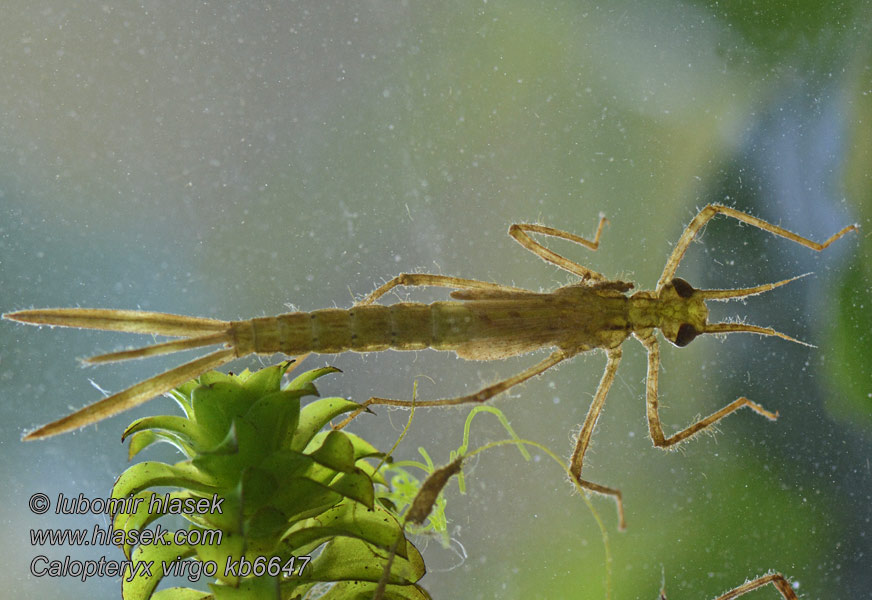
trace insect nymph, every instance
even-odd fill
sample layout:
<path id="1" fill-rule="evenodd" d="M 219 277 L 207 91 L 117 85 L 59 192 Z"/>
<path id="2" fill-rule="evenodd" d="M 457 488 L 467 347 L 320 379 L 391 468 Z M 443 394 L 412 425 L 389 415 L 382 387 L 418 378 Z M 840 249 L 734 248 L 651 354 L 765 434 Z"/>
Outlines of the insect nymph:
<path id="1" fill-rule="evenodd" d="M 721 213 L 819 252 L 857 227 L 850 224 L 820 244 L 735 209 L 709 204 L 688 224 L 668 260 L 654 290 L 631 293 L 632 283 L 611 280 L 542 246 L 530 234 L 553 236 L 596 250 L 605 221 L 602 217 L 593 241 L 542 225 L 518 224 L 509 229 L 510 236 L 539 257 L 579 277 L 579 281 L 546 294 L 482 281 L 428 274 L 406 274 L 395 277 L 350 309 L 326 309 L 239 321 L 225 321 L 148 312 L 100 309 L 35 309 L 4 314 L 4 318 L 27 323 L 154 334 L 182 338 L 138 349 L 111 353 L 87 359 L 92 363 L 132 359 L 222 343 L 223 348 L 110 396 L 26 435 L 27 440 L 51 436 L 97 422 L 167 391 L 205 371 L 252 353 L 296 355 L 310 353 L 372 352 L 386 350 L 450 349 L 465 360 L 495 360 L 553 347 L 550 355 L 531 367 L 475 393 L 455 398 L 414 402 L 419 407 L 483 402 L 579 354 L 599 348 L 607 354 L 607 364 L 593 401 L 578 436 L 571 460 L 571 473 L 584 488 L 615 497 L 621 512 L 620 491 L 581 479 L 583 460 L 595 425 L 620 362 L 622 343 L 631 335 L 642 343 L 648 354 L 646 401 L 649 432 L 656 447 L 673 446 L 745 406 L 772 420 L 778 415 L 743 397 L 669 437 L 663 432 L 658 411 L 659 344 L 655 329 L 676 346 L 685 346 L 700 334 L 746 332 L 798 341 L 773 329 L 740 323 L 709 323 L 705 300 L 727 300 L 762 293 L 796 279 L 731 290 L 699 290 L 674 275 L 680 262 L 696 234 L 712 218 Z M 451 288 L 451 302 L 380 304 L 372 303 L 397 286 L 431 286 Z M 375 404 L 410 407 L 413 402 L 373 397 L 362 405 L 361 411 Z"/>

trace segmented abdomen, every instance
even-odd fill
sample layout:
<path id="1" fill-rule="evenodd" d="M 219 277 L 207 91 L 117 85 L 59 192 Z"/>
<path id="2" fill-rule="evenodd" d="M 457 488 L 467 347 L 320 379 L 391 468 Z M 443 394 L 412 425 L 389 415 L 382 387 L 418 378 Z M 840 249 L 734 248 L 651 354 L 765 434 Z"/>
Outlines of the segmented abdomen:
<path id="1" fill-rule="evenodd" d="M 251 351 L 261 353 L 281 352 L 290 356 L 311 352 L 330 354 L 348 351 L 371 352 L 389 349 L 402 350 L 417 350 L 427 348 L 449 350 L 479 334 L 478 318 L 461 302 L 437 302 L 432 304 L 412 303 L 399 303 L 388 306 L 376 305 L 364 305 L 346 309 L 327 309 L 265 317 L 234 323 L 237 334 L 237 342 L 241 354 L 247 343 L 251 345 Z"/>

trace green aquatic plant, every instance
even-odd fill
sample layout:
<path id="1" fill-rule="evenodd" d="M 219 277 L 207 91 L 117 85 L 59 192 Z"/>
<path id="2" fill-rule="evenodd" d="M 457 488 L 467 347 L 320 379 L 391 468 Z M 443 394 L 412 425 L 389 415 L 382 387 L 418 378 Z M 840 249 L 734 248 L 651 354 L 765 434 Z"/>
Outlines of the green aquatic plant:
<path id="1" fill-rule="evenodd" d="M 133 422 L 125 432 L 131 458 L 156 442 L 170 442 L 186 459 L 173 465 L 152 461 L 137 463 L 126 470 L 116 482 L 111 495 L 131 508 L 115 515 L 113 526 L 131 566 L 123 577 L 122 590 L 124 600 L 285 600 L 305 598 L 346 599 L 371 597 L 388 566 L 385 598 L 400 600 L 430 598 L 417 583 L 426 571 L 419 551 L 406 539 L 401 519 L 376 501 L 375 484 L 388 485 L 384 478 L 366 459 L 384 457 L 374 446 L 352 433 L 322 429 L 336 416 L 358 409 L 359 404 L 340 398 L 320 398 L 301 407 L 301 397 L 317 395 L 314 380 L 337 370 L 331 367 L 304 372 L 282 388 L 281 382 L 290 362 L 256 371 L 229 376 L 212 370 L 170 392 L 185 416 L 149 416 Z M 204 575 L 214 579 L 209 592 L 181 587 L 155 590 L 166 575 L 186 575 L 192 582 Z M 180 514 L 188 521 L 187 529 L 150 533 L 146 528 L 168 514 Z M 153 489 L 169 486 L 174 490 L 161 495 Z M 150 573 L 139 568 L 140 562 L 151 565 Z"/>

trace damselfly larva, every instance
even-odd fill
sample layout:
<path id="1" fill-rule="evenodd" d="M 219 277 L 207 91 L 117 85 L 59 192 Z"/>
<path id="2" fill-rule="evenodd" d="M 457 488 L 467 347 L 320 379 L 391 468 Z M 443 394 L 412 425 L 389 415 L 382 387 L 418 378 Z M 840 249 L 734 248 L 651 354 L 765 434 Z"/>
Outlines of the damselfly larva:
<path id="1" fill-rule="evenodd" d="M 4 318 L 32 324 L 133 332 L 184 338 L 141 348 L 102 355 L 86 360 L 95 363 L 132 359 L 218 344 L 224 348 L 135 385 L 25 435 L 26 440 L 47 437 L 94 423 L 160 395 L 205 371 L 252 353 L 298 355 L 308 353 L 372 352 L 386 350 L 450 350 L 468 360 L 495 360 L 553 347 L 550 355 L 531 367 L 475 393 L 454 398 L 415 402 L 415 407 L 444 406 L 485 401 L 579 354 L 599 348 L 607 354 L 606 367 L 572 453 L 570 471 L 584 488 L 615 497 L 623 527 L 620 491 L 581 479 L 583 460 L 595 425 L 621 359 L 621 345 L 631 334 L 645 346 L 648 357 L 646 396 L 649 431 L 655 446 L 666 448 L 675 445 L 744 406 L 772 420 L 778 415 L 743 397 L 667 438 L 663 431 L 658 411 L 659 343 L 654 333 L 656 329 L 675 346 L 685 346 L 700 334 L 747 332 L 803 343 L 770 328 L 740 323 L 708 323 L 706 301 L 742 298 L 776 288 L 798 278 L 741 289 L 701 290 L 674 276 L 679 263 L 703 225 L 720 213 L 819 252 L 858 226 L 849 225 L 820 244 L 733 208 L 708 204 L 687 226 L 670 256 L 654 290 L 628 294 L 634 284 L 609 279 L 558 254 L 531 238 L 531 233 L 561 238 L 596 251 L 606 218 L 601 218 L 593 241 L 543 225 L 512 224 L 508 235 L 539 257 L 581 278 L 579 282 L 545 293 L 468 279 L 428 274 L 405 274 L 395 277 L 350 309 L 326 309 L 239 321 L 226 321 L 141 311 L 72 308 L 27 310 L 5 314 Z M 377 305 L 372 303 L 397 286 L 434 286 L 454 289 L 448 302 Z M 413 402 L 371 397 L 360 410 L 372 405 L 411 406 Z"/>

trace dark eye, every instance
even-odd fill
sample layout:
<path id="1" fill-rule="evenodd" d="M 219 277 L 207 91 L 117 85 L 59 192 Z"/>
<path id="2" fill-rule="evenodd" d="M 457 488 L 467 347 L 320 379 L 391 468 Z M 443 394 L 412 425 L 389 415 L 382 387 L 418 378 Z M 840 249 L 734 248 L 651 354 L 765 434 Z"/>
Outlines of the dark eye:
<path id="1" fill-rule="evenodd" d="M 683 298 L 688 298 L 692 296 L 695 290 L 688 282 L 680 278 L 674 278 L 671 282 L 676 292 L 679 296 Z"/>
<path id="2" fill-rule="evenodd" d="M 674 342 L 676 346 L 683 347 L 689 344 L 699 333 L 692 325 L 685 323 L 680 326 L 675 340 Z"/>

